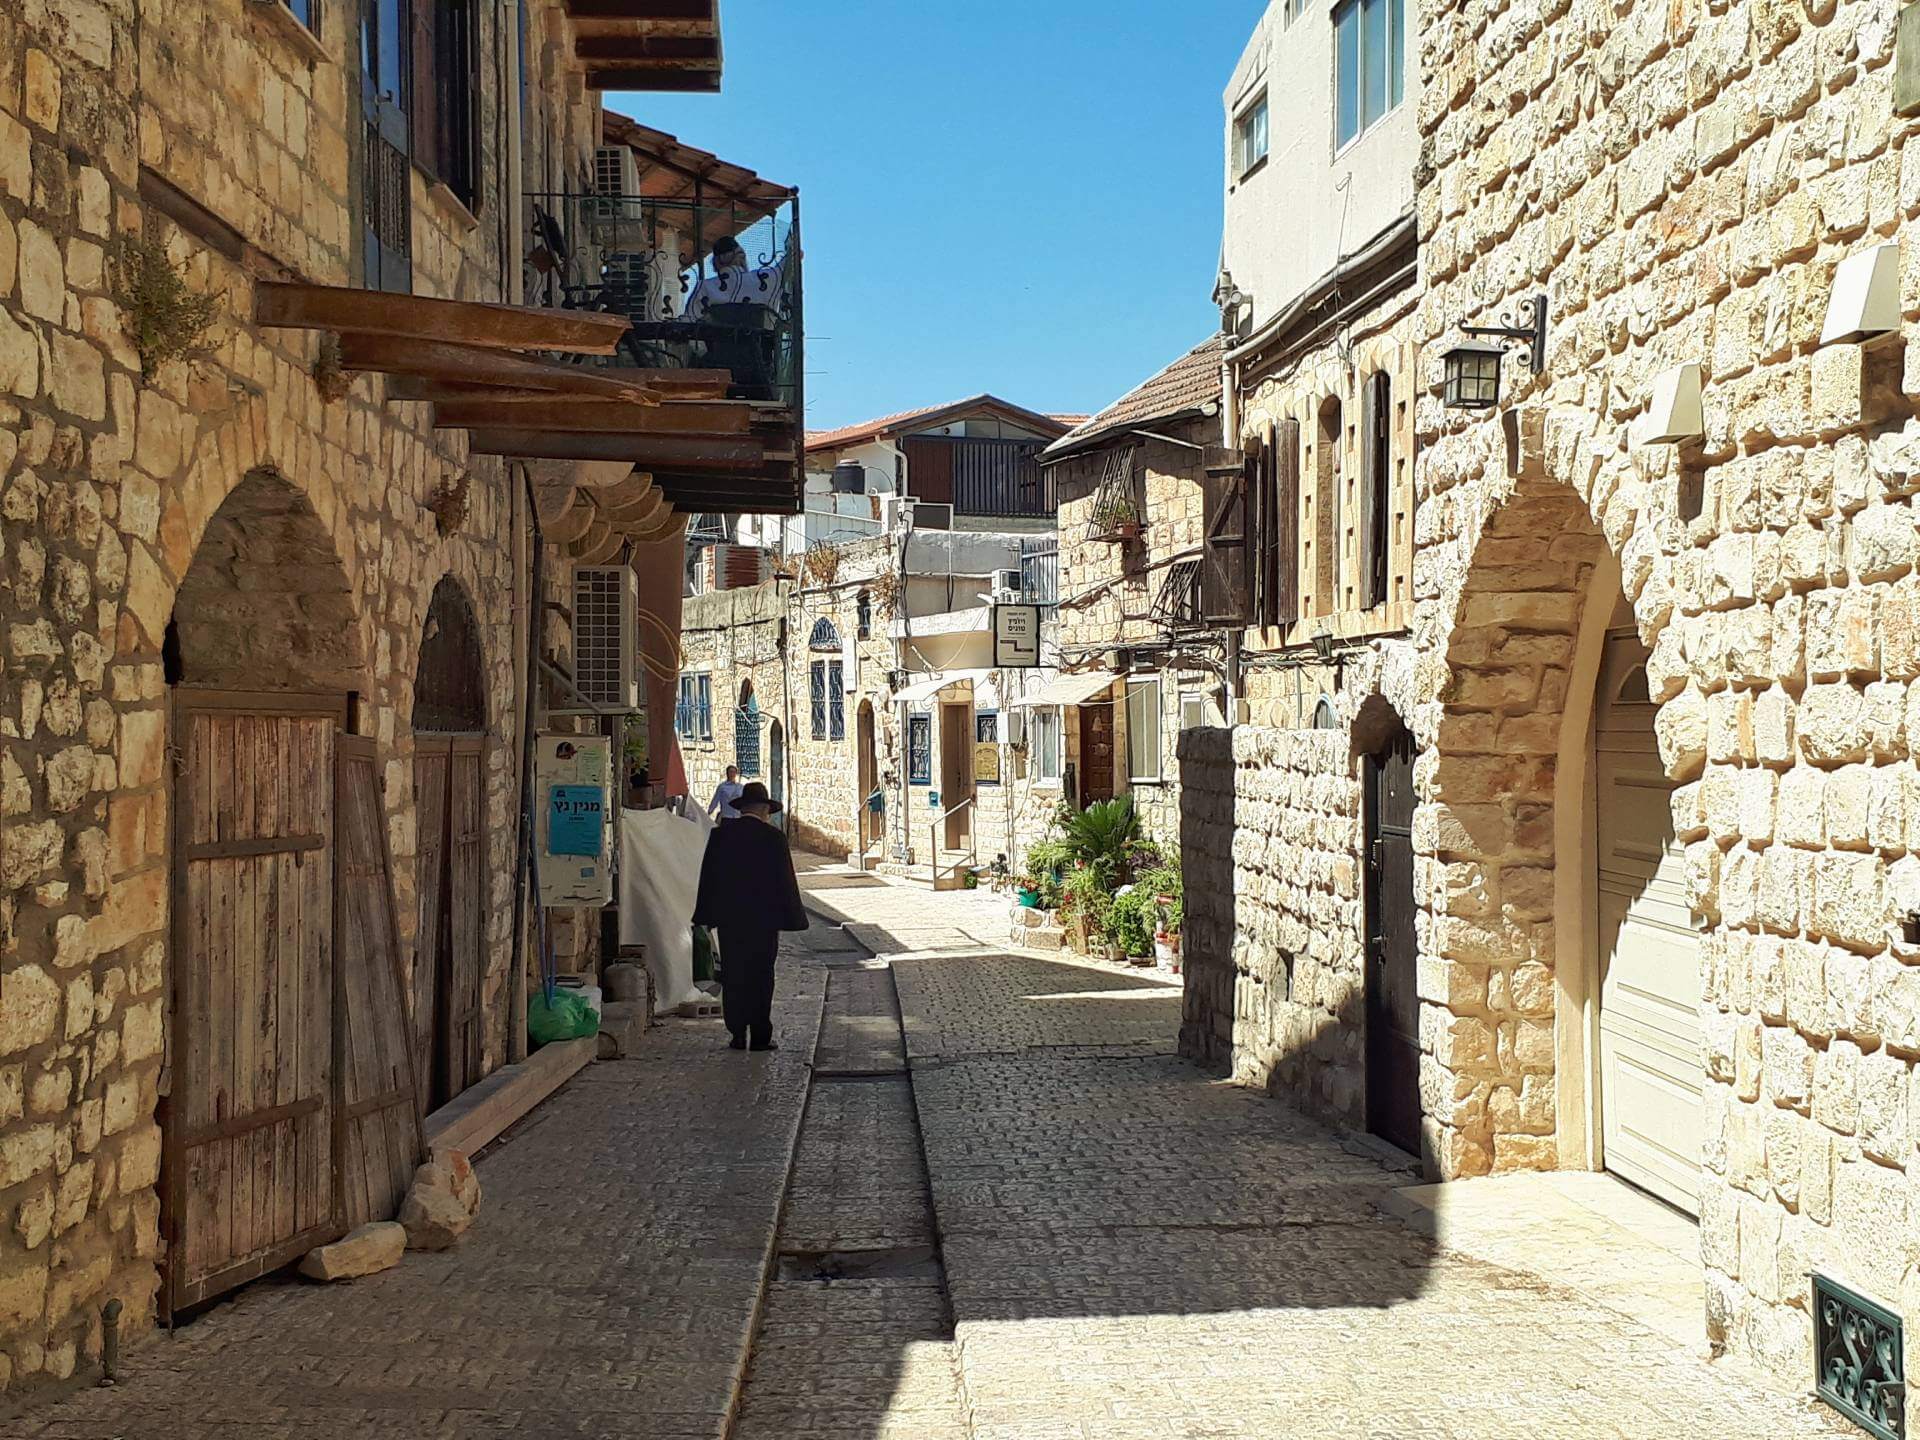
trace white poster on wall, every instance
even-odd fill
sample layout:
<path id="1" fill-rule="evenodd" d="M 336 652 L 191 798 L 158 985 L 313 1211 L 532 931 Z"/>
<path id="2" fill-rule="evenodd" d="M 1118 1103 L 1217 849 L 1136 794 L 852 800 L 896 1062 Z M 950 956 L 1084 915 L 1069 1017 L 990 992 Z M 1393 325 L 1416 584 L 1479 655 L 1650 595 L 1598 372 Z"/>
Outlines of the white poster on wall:
<path id="1" fill-rule="evenodd" d="M 605 906 L 612 896 L 610 830 L 614 806 L 611 740 L 591 735 L 542 734 L 536 740 L 534 787 L 538 830 L 538 865 L 542 902 L 548 906 Z"/>
<path id="2" fill-rule="evenodd" d="M 993 666 L 998 669 L 1021 668 L 1036 668 L 1040 666 L 1040 607 L 1036 605 L 1014 604 L 995 604 L 993 608 Z"/>

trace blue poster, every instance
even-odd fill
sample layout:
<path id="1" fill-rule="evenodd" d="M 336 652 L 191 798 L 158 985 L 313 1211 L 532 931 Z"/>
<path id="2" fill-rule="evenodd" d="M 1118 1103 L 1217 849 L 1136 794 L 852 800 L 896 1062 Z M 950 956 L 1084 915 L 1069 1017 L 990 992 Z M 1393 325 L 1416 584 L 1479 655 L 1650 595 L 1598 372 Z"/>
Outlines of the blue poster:
<path id="1" fill-rule="evenodd" d="M 602 787 L 586 785 L 553 785 L 549 792 L 548 852 L 555 855 L 582 856 L 599 856 L 602 850 L 605 819 L 606 793 Z"/>

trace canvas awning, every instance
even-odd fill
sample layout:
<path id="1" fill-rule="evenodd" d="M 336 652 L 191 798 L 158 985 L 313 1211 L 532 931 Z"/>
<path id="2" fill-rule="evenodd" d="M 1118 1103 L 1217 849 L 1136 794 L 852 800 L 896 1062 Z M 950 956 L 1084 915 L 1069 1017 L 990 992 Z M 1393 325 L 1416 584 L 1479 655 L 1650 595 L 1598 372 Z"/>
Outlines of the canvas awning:
<path id="1" fill-rule="evenodd" d="M 1060 674 L 1033 693 L 1020 697 L 1012 702 L 1012 707 L 1075 706 L 1085 704 L 1110 688 L 1119 677 L 1115 673 L 1102 671 Z"/>
<path id="2" fill-rule="evenodd" d="M 962 670 L 947 673 L 916 682 L 894 693 L 893 702 L 920 702 L 930 700 L 948 688 L 964 685 L 971 689 L 976 680 L 984 679 L 990 672 L 983 670 Z"/>

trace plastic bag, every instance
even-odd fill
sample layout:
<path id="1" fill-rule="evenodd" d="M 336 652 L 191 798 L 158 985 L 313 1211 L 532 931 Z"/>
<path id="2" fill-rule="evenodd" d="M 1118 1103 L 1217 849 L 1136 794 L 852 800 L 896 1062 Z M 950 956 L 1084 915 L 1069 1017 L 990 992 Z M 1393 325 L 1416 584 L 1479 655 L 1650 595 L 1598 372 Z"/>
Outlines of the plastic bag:
<path id="1" fill-rule="evenodd" d="M 599 1017 L 589 997 L 578 990 L 557 987 L 550 1002 L 543 989 L 535 989 L 528 999 L 528 1029 L 530 1042 L 535 1048 L 554 1042 L 595 1036 L 599 1029 Z"/>
<path id="2" fill-rule="evenodd" d="M 693 926 L 692 931 L 692 975 L 695 982 L 710 981 L 715 978 L 714 951 L 711 933 L 706 926 Z"/>

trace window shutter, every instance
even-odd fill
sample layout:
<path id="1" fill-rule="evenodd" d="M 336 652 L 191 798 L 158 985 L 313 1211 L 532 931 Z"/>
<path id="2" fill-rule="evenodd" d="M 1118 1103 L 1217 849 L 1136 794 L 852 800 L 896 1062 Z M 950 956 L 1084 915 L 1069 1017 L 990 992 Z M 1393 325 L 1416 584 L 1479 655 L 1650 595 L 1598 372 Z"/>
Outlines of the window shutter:
<path id="1" fill-rule="evenodd" d="M 1364 490 L 1359 521 L 1359 557 L 1362 583 L 1361 606 L 1368 610 L 1386 600 L 1388 532 L 1389 476 L 1391 464 L 1390 417 L 1390 378 L 1385 371 L 1376 371 L 1368 377 L 1362 428 L 1363 482 Z"/>
<path id="2" fill-rule="evenodd" d="M 1248 619 L 1247 509 L 1246 479 L 1241 456 L 1234 452 L 1212 448 L 1208 449 L 1203 490 L 1205 523 L 1202 595 L 1205 621 L 1218 625 L 1242 625 Z"/>
<path id="3" fill-rule="evenodd" d="M 409 34 L 412 90 L 410 110 L 412 160 L 437 179 L 442 177 L 442 154 L 439 116 L 442 97 L 440 92 L 437 15 L 438 0 L 409 0 Z"/>
<path id="4" fill-rule="evenodd" d="M 1300 469 L 1300 428 L 1298 420 L 1286 419 L 1277 425 L 1274 443 L 1276 503 L 1275 507 L 1277 524 L 1272 547 L 1276 596 L 1274 624 L 1291 625 L 1300 618 L 1299 551 Z"/>

